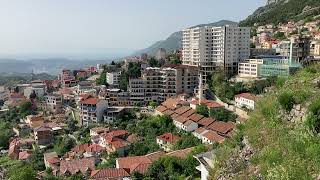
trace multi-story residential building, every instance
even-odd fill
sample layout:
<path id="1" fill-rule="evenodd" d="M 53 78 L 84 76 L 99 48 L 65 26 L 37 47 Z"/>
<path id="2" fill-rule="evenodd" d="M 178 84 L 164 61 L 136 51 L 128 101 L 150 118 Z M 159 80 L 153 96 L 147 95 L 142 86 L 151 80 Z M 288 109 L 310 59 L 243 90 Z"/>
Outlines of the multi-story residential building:
<path id="1" fill-rule="evenodd" d="M 290 51 L 291 43 L 293 43 L 292 46 L 292 60 L 294 60 L 300 62 L 301 62 L 309 56 L 310 56 L 310 38 L 304 37 L 306 38 L 302 38 L 300 37 L 291 41 L 284 41 L 280 42 L 280 55 L 285 57 L 290 58 Z"/>
<path id="2" fill-rule="evenodd" d="M 237 66 L 239 61 L 249 58 L 250 52 L 250 28 L 244 27 L 240 27 L 233 25 L 225 25 L 227 26 L 217 27 L 208 26 L 202 27 L 196 27 L 183 30 L 183 34 L 182 47 L 183 45 L 182 60 L 183 64 L 193 66 L 200 67 L 203 75 L 203 79 L 205 82 L 207 77 L 214 71 L 222 68 L 228 73 L 233 73 L 237 71 Z"/>
<path id="3" fill-rule="evenodd" d="M 76 85 L 77 83 L 77 82 L 74 75 L 73 74 L 71 70 L 65 69 L 63 70 L 62 71 L 62 72 L 58 77 L 59 80 L 61 81 L 62 87 L 72 87 Z"/>
<path id="4" fill-rule="evenodd" d="M 145 81 L 141 78 L 130 78 L 129 81 L 129 87 L 128 87 L 130 94 L 130 100 L 132 105 L 135 105 L 144 104 L 145 100 Z"/>
<path id="5" fill-rule="evenodd" d="M 88 126 L 89 124 L 102 122 L 103 120 L 103 115 L 108 106 L 107 101 L 92 97 L 91 97 L 81 101 L 80 106 L 80 117 L 82 124 L 83 125 Z"/>
<path id="6" fill-rule="evenodd" d="M 160 48 L 156 53 L 155 57 L 157 61 L 158 60 L 165 60 L 166 58 L 166 50 L 164 48 Z"/>
<path id="7" fill-rule="evenodd" d="M 51 128 L 47 127 L 44 125 L 41 126 L 34 129 L 34 135 L 35 139 L 39 145 L 47 145 L 52 143 L 53 141 L 53 133 Z"/>
<path id="8" fill-rule="evenodd" d="M 92 82 L 88 81 L 80 81 L 77 86 L 76 93 L 79 94 L 91 94 L 95 93 L 95 89 L 93 89 L 93 87 Z"/>
<path id="9" fill-rule="evenodd" d="M 170 97 L 174 97 L 182 93 L 191 94 L 193 93 L 195 88 L 197 88 L 198 84 L 198 75 L 199 71 L 197 67 L 188 66 L 184 65 L 170 65 L 159 68 L 147 68 L 143 71 L 141 79 L 129 79 L 129 85 L 130 99 L 133 104 L 140 103 L 147 103 L 151 101 L 163 102 Z"/>
<path id="10" fill-rule="evenodd" d="M 46 106 L 47 110 L 48 110 L 53 113 L 60 113 L 62 112 L 63 100 L 62 95 L 60 94 L 47 94 L 49 95 L 45 96 Z"/>
<path id="11" fill-rule="evenodd" d="M 310 43 L 310 56 L 317 57 L 319 57 L 320 55 L 320 40 L 315 41 L 317 40 L 313 41 Z"/>
<path id="12" fill-rule="evenodd" d="M 250 77 L 257 78 L 259 75 L 258 68 L 258 64 L 263 64 L 263 60 L 261 59 L 250 59 L 243 61 L 239 63 L 238 70 L 238 75 L 241 77 Z"/>
<path id="13" fill-rule="evenodd" d="M 122 71 L 116 71 L 114 72 L 110 72 L 106 73 L 106 79 L 107 83 L 113 87 L 119 87 L 121 72 Z"/>
<path id="14" fill-rule="evenodd" d="M 46 91 L 46 84 L 41 81 L 32 81 L 30 85 L 26 87 L 25 87 L 23 92 L 25 97 L 29 98 L 32 93 L 35 93 L 37 97 L 43 97 Z"/>

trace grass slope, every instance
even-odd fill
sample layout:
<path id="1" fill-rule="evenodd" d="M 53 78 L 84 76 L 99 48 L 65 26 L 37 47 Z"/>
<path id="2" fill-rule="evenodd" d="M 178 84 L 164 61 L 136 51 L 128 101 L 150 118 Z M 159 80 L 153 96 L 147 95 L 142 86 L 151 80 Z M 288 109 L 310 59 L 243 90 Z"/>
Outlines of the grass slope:
<path id="1" fill-rule="evenodd" d="M 311 83 L 314 79 L 320 77 L 320 65 L 304 69 L 290 78 L 283 84 L 276 87 L 274 91 L 267 94 L 259 100 L 257 107 L 251 114 L 250 119 L 243 125 L 241 125 L 235 137 L 216 149 L 217 161 L 214 168 L 211 173 L 212 179 L 215 179 L 225 172 L 226 168 L 230 168 L 228 160 L 234 154 L 235 150 L 242 148 L 241 140 L 244 136 L 248 138 L 249 142 L 255 153 L 248 163 L 241 161 L 234 163 L 228 171 L 236 174 L 237 179 L 257 179 L 258 176 L 262 176 L 265 179 L 314 179 L 320 175 L 320 137 L 309 130 L 305 122 L 297 123 L 293 123 L 283 120 L 279 115 L 280 108 L 284 111 L 279 101 L 279 97 L 284 93 L 291 92 L 294 96 L 294 104 L 301 104 L 308 109 L 308 104 L 316 104 L 320 102 L 319 96 L 320 90 Z"/>

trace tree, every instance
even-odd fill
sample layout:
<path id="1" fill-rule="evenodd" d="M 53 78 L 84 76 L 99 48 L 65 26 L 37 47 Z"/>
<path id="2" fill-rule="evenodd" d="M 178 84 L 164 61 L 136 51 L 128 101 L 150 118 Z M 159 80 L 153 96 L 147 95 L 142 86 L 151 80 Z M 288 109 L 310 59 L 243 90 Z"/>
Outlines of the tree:
<path id="1" fill-rule="evenodd" d="M 9 177 L 10 175 L 10 180 L 29 180 L 36 179 L 36 172 L 31 168 L 33 167 L 27 166 L 23 166 L 16 169 L 14 169 L 10 172 Z"/>
<path id="2" fill-rule="evenodd" d="M 107 85 L 106 75 L 106 71 L 103 71 L 100 76 L 100 77 L 96 79 L 96 84 L 99 85 L 106 85 L 107 87 L 108 83 Z"/>
<path id="3" fill-rule="evenodd" d="M 158 61 L 153 57 L 151 57 L 148 62 L 150 67 L 158 67 L 159 65 Z"/>
<path id="4" fill-rule="evenodd" d="M 210 117 L 211 117 L 219 121 L 223 121 L 225 122 L 232 121 L 234 122 L 237 117 L 235 114 L 223 108 L 214 108 L 209 110 Z"/>
<path id="5" fill-rule="evenodd" d="M 201 141 L 191 134 L 189 132 L 188 134 L 184 135 L 174 144 L 173 149 L 176 150 L 184 149 L 196 146 L 201 144 Z"/>
<path id="6" fill-rule="evenodd" d="M 62 139 L 61 137 L 56 140 L 54 146 L 54 151 L 57 152 L 58 155 L 62 155 L 69 151 L 76 145 L 75 140 L 70 137 L 67 135 L 65 135 L 65 137 L 64 135 Z"/>
<path id="7" fill-rule="evenodd" d="M 276 33 L 275 33 L 273 37 L 276 39 L 281 40 L 287 39 L 286 38 L 285 33 L 283 32 L 278 32 Z"/>
<path id="8" fill-rule="evenodd" d="M 197 105 L 196 110 L 197 113 L 203 116 L 208 117 L 209 116 L 208 111 L 208 107 L 204 105 Z"/>
<path id="9" fill-rule="evenodd" d="M 152 108 L 156 108 L 158 105 L 159 104 L 155 101 L 151 101 L 149 104 Z"/>

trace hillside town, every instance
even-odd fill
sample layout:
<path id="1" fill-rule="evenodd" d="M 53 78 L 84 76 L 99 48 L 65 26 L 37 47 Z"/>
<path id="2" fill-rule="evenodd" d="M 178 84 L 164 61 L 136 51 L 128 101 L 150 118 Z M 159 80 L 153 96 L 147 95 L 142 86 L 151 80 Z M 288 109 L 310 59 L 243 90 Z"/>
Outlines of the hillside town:
<path id="1" fill-rule="evenodd" d="M 223 26 L 199 26 L 182 30 L 182 48 L 168 53 L 164 47 L 159 49 L 156 54 L 143 54 L 79 69 L 62 69 L 55 80 L 43 80 L 33 79 L 28 83 L 0 86 L 0 117 L 9 122 L 0 122 L 0 140 L 1 152 L 0 162 L 19 165 L 32 164 L 37 178 L 42 179 L 51 177 L 100 180 L 105 179 L 141 179 L 154 176 L 158 173 L 163 173 L 162 165 L 171 161 L 176 162 L 180 170 L 175 177 L 206 180 L 215 160 L 213 156 L 216 147 L 224 143 L 236 134 L 238 127 L 244 124 L 256 107 L 257 100 L 273 89 L 275 83 L 292 75 L 305 66 L 320 61 L 320 18 L 303 21 L 261 25 L 257 24 L 253 27 L 243 27 L 227 24 Z M 0 170 L 0 179 L 4 178 L 8 172 L 3 166 Z"/>

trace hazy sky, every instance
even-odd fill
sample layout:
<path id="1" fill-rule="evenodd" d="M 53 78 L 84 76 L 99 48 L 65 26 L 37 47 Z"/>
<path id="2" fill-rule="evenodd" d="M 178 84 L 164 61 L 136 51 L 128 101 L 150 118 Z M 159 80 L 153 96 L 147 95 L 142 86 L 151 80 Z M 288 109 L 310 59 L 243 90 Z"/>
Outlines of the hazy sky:
<path id="1" fill-rule="evenodd" d="M 223 19 L 238 21 L 245 18 L 260 6 L 264 5 L 266 0 L 0 0 L 0 55 L 7 54 L 58 53 L 100 53 L 108 49 L 112 51 L 125 50 L 135 50 L 147 47 L 156 41 L 167 38 L 171 33 L 193 25 L 214 22 Z"/>

